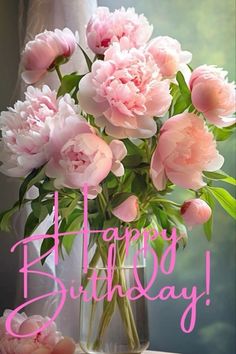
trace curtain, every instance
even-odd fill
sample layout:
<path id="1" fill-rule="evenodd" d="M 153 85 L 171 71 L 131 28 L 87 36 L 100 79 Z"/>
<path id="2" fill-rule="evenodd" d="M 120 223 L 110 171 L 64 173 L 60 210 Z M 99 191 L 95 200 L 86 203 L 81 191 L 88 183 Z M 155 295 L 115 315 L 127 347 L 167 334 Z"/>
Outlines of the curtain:
<path id="1" fill-rule="evenodd" d="M 80 44 L 86 51 L 89 54 L 85 39 L 85 26 L 96 7 L 96 0 L 38 0 L 22 1 L 19 2 L 19 39 L 22 47 L 38 33 L 42 32 L 46 29 L 51 30 L 57 28 L 61 29 L 67 27 L 74 31 L 79 31 Z M 81 237 L 77 236 L 72 252 L 69 256 L 65 255 L 64 260 L 60 259 L 59 265 L 55 268 L 53 255 L 49 256 L 44 266 L 37 264 L 33 269 L 44 271 L 61 279 L 67 288 L 72 284 L 79 287 L 81 275 L 81 252 L 82 246 Z M 79 310 L 79 300 L 75 301 L 68 298 L 64 307 L 60 315 L 57 319 L 58 328 L 62 331 L 64 335 L 68 335 L 77 340 L 78 332 Z M 34 298 L 40 295 L 57 289 L 57 285 L 50 280 L 45 278 L 32 275 L 29 279 L 29 298 Z M 27 307 L 25 312 L 29 315 L 38 314 L 52 316 L 59 300 L 51 298 Z M 86 71 L 86 65 L 79 49 L 62 69 L 63 73 L 69 73 L 77 70 L 81 73 Z M 26 218 L 30 211 L 29 209 L 19 214 L 15 221 L 15 228 L 18 241 L 22 236 L 22 229 Z M 52 89 L 58 87 L 58 79 L 55 73 L 47 75 L 37 86 L 44 84 L 48 84 Z M 33 260 L 40 255 L 40 246 L 41 242 L 36 242 L 29 247 L 29 258 Z M 19 273 L 17 283 L 17 306 L 23 302 L 22 277 Z M 44 234 L 52 223 L 52 217 L 49 217 L 35 232 L 35 234 Z M 16 93 L 17 97 L 23 97 L 25 87 L 20 78 L 20 67 Z M 33 188 L 28 194 L 32 198 L 36 196 L 37 191 Z M 21 258 L 19 267 L 21 267 L 22 260 Z"/>

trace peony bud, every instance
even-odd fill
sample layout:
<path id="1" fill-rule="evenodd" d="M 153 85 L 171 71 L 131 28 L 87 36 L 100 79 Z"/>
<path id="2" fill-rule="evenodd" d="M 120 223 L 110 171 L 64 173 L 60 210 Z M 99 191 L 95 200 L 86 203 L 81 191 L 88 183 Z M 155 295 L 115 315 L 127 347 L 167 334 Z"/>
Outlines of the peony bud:
<path id="1" fill-rule="evenodd" d="M 211 208 L 209 206 L 204 200 L 200 199 L 190 199 L 192 200 L 185 201 L 181 208 L 181 214 L 184 220 L 185 224 L 191 227 L 195 225 L 203 224 L 207 222 L 210 219 L 212 212 Z"/>
<path id="2" fill-rule="evenodd" d="M 76 40 L 75 35 L 67 28 L 62 29 L 64 30 L 55 29 L 55 31 L 45 31 L 37 35 L 35 39 L 27 43 L 25 49 L 22 54 L 22 62 L 23 70 L 22 77 L 24 81 L 28 84 L 33 84 L 40 80 L 47 71 L 53 69 L 55 65 L 55 60 L 59 58 L 62 63 L 67 61 L 69 57 L 73 54 L 76 48 Z"/>
<path id="3" fill-rule="evenodd" d="M 125 222 L 130 222 L 134 221 L 137 217 L 139 212 L 138 198 L 135 196 L 133 195 L 129 197 L 123 202 L 115 208 L 112 211 L 113 215 L 115 216 L 119 219 Z"/>

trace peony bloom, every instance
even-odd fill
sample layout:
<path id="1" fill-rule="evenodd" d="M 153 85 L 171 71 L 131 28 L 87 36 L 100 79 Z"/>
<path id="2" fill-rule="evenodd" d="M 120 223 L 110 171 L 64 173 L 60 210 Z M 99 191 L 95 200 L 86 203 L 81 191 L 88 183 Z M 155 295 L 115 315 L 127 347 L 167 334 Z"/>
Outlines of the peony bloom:
<path id="1" fill-rule="evenodd" d="M 50 135 L 49 142 L 46 149 L 47 159 L 48 162 L 45 167 L 45 174 L 49 177 L 55 179 L 54 184 L 56 188 L 66 187 L 71 188 L 82 189 L 86 183 L 89 188 L 89 198 L 94 198 L 101 190 L 100 183 L 108 174 L 111 170 L 117 176 L 123 175 L 124 169 L 120 161 L 126 156 L 127 152 L 123 143 L 119 141 L 113 140 L 109 145 L 101 138 L 95 134 L 95 130 L 89 125 L 85 119 L 74 112 L 69 110 L 70 107 L 63 100 L 59 108 L 60 108 L 55 120 L 49 121 Z"/>
<path id="2" fill-rule="evenodd" d="M 51 158 L 46 166 L 45 172 L 47 176 L 55 179 L 54 183 L 56 188 L 66 187 L 71 188 L 83 188 L 86 183 L 88 186 L 89 191 L 88 198 L 94 198 L 101 190 L 100 183 L 108 175 L 112 168 L 113 162 L 113 154 L 108 144 L 94 133 L 88 124 L 81 121 L 80 124 L 74 125 L 73 134 L 72 133 L 72 129 L 67 130 L 65 124 L 65 131 L 61 130 L 62 134 L 61 135 L 55 126 L 55 135 L 53 132 L 49 152 Z"/>
<path id="3" fill-rule="evenodd" d="M 14 177 L 23 177 L 30 173 L 34 168 L 38 168 L 47 162 L 47 148 L 50 137 L 50 126 L 53 121 L 57 121 L 57 117 L 59 110 L 61 114 L 72 115 L 76 115 L 77 109 L 69 95 L 65 95 L 64 97 L 57 99 L 55 91 L 51 91 L 47 85 L 40 89 L 29 86 L 26 92 L 26 100 L 16 102 L 15 106 L 7 111 L 1 113 L 0 118 L 0 126 L 2 133 L 0 160 L 2 164 L 0 167 L 0 171 L 7 175 Z"/>
<path id="4" fill-rule="evenodd" d="M 213 134 L 209 132 L 202 118 L 192 113 L 182 113 L 167 120 L 162 127 L 159 140 L 151 161 L 151 168 L 150 172 L 153 183 L 157 190 L 165 190 L 167 178 L 173 183 L 184 188 L 190 188 L 196 190 L 204 186 L 202 175 L 202 171 L 214 171 L 220 169 L 223 164 L 224 158 L 219 153 L 216 148 L 216 143 L 213 137 Z"/>
<path id="5" fill-rule="evenodd" d="M 198 111 L 203 113 L 209 123 L 216 125 L 218 127 L 225 127 L 234 124 L 236 121 L 232 116 L 235 111 L 235 87 L 234 83 L 229 83 L 226 78 L 227 72 L 214 66 L 202 65 L 193 71 L 190 80 L 190 87 L 193 105 L 195 106 Z"/>
<path id="6" fill-rule="evenodd" d="M 98 7 L 96 12 L 89 21 L 86 32 L 88 45 L 95 54 L 103 54 L 110 45 L 115 42 L 125 42 L 129 48 L 137 48 L 145 44 L 151 36 L 153 28 L 148 22 L 144 15 L 136 15 L 134 8 L 128 8 L 126 11 L 123 7 L 119 10 L 115 10 L 112 14 L 107 7 Z"/>
<path id="7" fill-rule="evenodd" d="M 50 354 L 54 348 L 62 339 L 61 335 L 56 329 L 56 324 L 53 322 L 43 331 L 31 337 L 23 338 L 17 338 L 12 336 L 6 332 L 5 327 L 6 320 L 9 315 L 12 311 L 6 310 L 0 320 L 0 352 L 3 354 Z M 15 333 L 21 335 L 29 334 L 41 328 L 45 324 L 49 321 L 49 317 L 42 317 L 37 315 L 27 318 L 26 314 L 17 314 L 12 324 L 12 328 Z M 57 354 L 56 351 L 52 353 Z M 62 354 L 59 351 L 58 354 Z"/>
<path id="8" fill-rule="evenodd" d="M 168 110 L 172 98 L 169 92 L 169 81 L 161 79 L 158 68 L 151 55 L 137 49 L 125 50 L 122 51 L 120 45 L 116 43 L 106 51 L 104 61 L 99 60 L 94 63 L 92 67 L 92 72 L 84 76 L 80 83 L 79 99 L 81 107 L 87 112 L 94 115 L 98 126 L 105 127 L 106 133 L 111 136 L 118 138 L 134 137 L 135 138 L 145 138 L 153 136 L 156 132 L 157 126 L 152 116 L 163 116 Z"/>
<path id="9" fill-rule="evenodd" d="M 122 221 L 127 222 L 131 222 L 138 218 L 139 210 L 138 198 L 134 195 L 133 195 L 129 197 L 119 205 L 112 210 L 112 214 Z"/>
<path id="10" fill-rule="evenodd" d="M 186 51 L 182 51 L 180 43 L 177 40 L 167 36 L 159 36 L 150 41 L 147 47 L 147 50 L 153 57 L 158 66 L 163 77 L 171 79 L 177 74 L 177 72 L 185 68 L 187 64 L 191 62 L 192 56 L 190 52 Z"/>
<path id="11" fill-rule="evenodd" d="M 45 31 L 37 35 L 36 35 L 35 39 L 27 43 L 25 48 L 22 54 L 22 64 L 24 72 L 22 74 L 22 78 L 27 84 L 31 84 L 35 83 L 40 80 L 45 73 L 50 69 L 53 69 L 55 60 L 61 57 L 65 63 L 72 54 L 73 54 L 76 48 L 76 39 L 74 35 L 67 27 L 62 30 L 56 29 L 53 31 Z"/>
<path id="12" fill-rule="evenodd" d="M 189 226 L 190 227 L 201 224 L 205 223 L 210 219 L 212 212 L 211 208 L 209 206 L 204 200 L 200 199 L 190 199 L 192 200 L 185 201 L 181 208 L 181 214 L 184 220 L 185 224 Z"/>

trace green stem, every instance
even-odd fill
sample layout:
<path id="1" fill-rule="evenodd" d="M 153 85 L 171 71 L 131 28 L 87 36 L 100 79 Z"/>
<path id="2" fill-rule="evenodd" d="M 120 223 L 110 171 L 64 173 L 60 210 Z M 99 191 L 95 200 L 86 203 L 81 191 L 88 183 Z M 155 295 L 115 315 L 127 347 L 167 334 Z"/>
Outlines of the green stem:
<path id="1" fill-rule="evenodd" d="M 152 200 L 160 203 L 165 203 L 173 205 L 179 208 L 180 206 L 181 208 L 181 204 L 179 204 L 170 200 L 164 199 L 159 199 L 159 198 L 157 199 L 155 198 Z"/>
<path id="2" fill-rule="evenodd" d="M 62 76 L 63 78 L 61 71 L 60 70 L 60 66 L 58 65 L 56 65 L 55 68 L 57 74 L 60 81 L 61 83 L 62 80 Z"/>
<path id="3" fill-rule="evenodd" d="M 88 332 L 87 345 L 88 348 L 90 348 L 90 340 L 92 335 L 93 321 L 94 316 L 96 312 L 97 302 L 93 299 L 92 298 L 92 303 L 90 317 Z M 104 280 L 99 291 L 98 295 L 99 299 L 105 287 L 106 283 L 106 281 Z M 98 273 L 98 277 L 100 277 L 102 272 L 101 268 Z"/>
<path id="4" fill-rule="evenodd" d="M 129 300 L 125 297 L 119 297 L 116 292 L 110 302 L 104 300 L 104 308 L 102 316 L 100 320 L 99 328 L 97 336 L 93 346 L 93 350 L 99 350 L 102 344 L 103 337 L 111 321 L 116 308 L 116 302 L 118 305 L 119 309 L 126 331 L 130 348 L 132 349 L 140 346 L 140 344 L 135 322 L 133 315 L 131 306 Z M 123 266 L 125 255 L 124 248 L 125 250 L 125 243 L 123 242 L 120 248 L 117 248 L 117 267 L 115 270 L 113 278 L 113 286 L 117 285 L 121 285 L 122 291 L 124 294 L 127 292 L 126 281 L 122 268 Z M 102 258 L 104 258 L 104 254 L 103 252 Z"/>

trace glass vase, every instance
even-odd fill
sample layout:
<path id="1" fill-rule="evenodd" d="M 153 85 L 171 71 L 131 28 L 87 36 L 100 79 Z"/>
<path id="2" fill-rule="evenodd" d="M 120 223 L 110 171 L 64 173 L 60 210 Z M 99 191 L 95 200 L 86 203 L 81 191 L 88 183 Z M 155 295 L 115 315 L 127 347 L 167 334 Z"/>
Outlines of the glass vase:
<path id="1" fill-rule="evenodd" d="M 82 277 L 82 285 L 88 295 L 88 302 L 81 298 L 80 303 L 80 319 L 79 344 L 84 352 L 90 354 L 137 354 L 141 353 L 147 349 L 149 345 L 148 320 L 147 307 L 146 299 L 143 296 L 136 300 L 131 300 L 126 296 L 119 296 L 126 294 L 128 289 L 137 287 L 134 275 L 134 255 L 136 260 L 136 269 L 140 283 L 145 287 L 145 259 L 140 242 L 131 242 L 128 253 L 128 255 L 124 241 L 117 241 L 107 244 L 98 238 L 94 245 L 90 248 L 89 255 L 89 265 L 88 272 Z M 112 282 L 112 288 L 119 288 L 121 292 L 117 290 L 113 292 L 113 297 L 108 300 L 107 296 L 108 288 L 107 277 L 110 272 L 110 268 L 107 264 L 108 260 L 108 250 L 111 244 L 116 251 L 115 261 L 113 265 Z M 97 275 L 96 286 L 96 297 L 100 300 L 89 299 L 94 289 L 91 278 L 94 273 Z"/>

